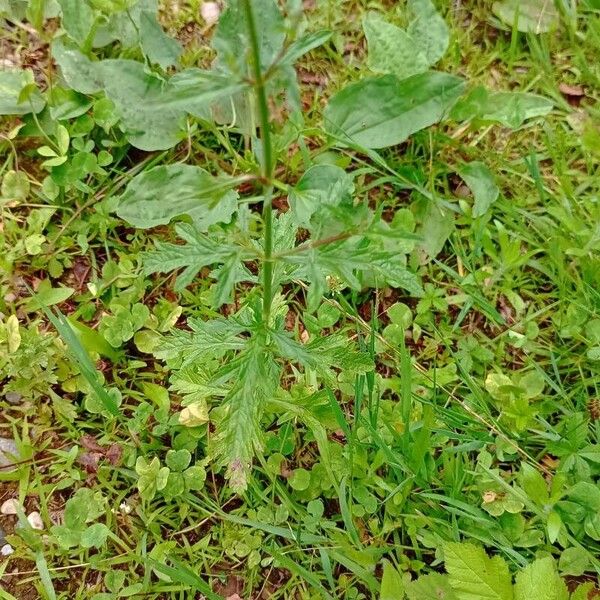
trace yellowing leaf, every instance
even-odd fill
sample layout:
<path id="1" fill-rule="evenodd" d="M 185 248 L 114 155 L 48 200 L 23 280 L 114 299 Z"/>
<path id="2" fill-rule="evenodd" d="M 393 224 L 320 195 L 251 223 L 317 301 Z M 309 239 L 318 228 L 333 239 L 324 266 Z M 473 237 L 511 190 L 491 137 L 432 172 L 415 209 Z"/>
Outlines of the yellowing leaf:
<path id="1" fill-rule="evenodd" d="M 209 419 L 208 414 L 208 408 L 205 401 L 197 401 L 184 408 L 179 415 L 179 423 L 187 427 L 196 427 L 207 423 Z"/>
<path id="2" fill-rule="evenodd" d="M 6 327 L 9 354 L 17 351 L 21 343 L 21 336 L 19 330 L 19 323 L 17 318 L 14 314 L 7 318 Z"/>

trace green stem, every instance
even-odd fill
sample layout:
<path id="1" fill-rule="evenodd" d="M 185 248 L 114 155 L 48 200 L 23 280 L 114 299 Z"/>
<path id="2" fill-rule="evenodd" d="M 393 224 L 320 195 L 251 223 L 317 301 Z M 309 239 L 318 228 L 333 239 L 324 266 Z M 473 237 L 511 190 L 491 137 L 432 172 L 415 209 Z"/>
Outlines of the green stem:
<path id="1" fill-rule="evenodd" d="M 273 296 L 273 213 L 272 206 L 274 161 L 270 130 L 269 111 L 264 75 L 262 71 L 259 42 L 252 5 L 252 0 L 245 0 L 244 2 L 252 55 L 252 61 L 254 86 L 260 121 L 260 137 L 262 144 L 263 211 L 262 212 L 264 232 L 264 254 L 262 268 L 263 292 L 263 323 L 268 326 Z"/>

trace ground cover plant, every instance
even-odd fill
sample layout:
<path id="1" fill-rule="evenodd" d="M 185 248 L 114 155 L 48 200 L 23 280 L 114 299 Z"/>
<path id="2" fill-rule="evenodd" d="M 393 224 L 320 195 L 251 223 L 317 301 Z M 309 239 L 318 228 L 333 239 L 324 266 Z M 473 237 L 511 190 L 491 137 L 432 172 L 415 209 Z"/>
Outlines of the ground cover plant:
<path id="1" fill-rule="evenodd" d="M 338 2 L 95 0 L 1 0 L 0 115 L 0 597 L 109 599 L 127 597 L 176 598 L 584 599 L 596 597 L 600 539 L 600 391 L 600 248 L 598 83 L 600 75 L 600 5 L 593 0 Z"/>

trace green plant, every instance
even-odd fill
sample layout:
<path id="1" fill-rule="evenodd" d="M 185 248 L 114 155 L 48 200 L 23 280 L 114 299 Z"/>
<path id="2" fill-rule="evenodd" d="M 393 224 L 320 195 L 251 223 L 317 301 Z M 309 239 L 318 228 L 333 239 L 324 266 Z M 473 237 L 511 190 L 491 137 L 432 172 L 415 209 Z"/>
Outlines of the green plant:
<path id="1" fill-rule="evenodd" d="M 592 579 L 598 570 L 598 344 L 599 301 L 597 135 L 599 24 L 596 1 L 434 3 L 428 0 L 302 3 L 297 0 L 253 2 L 263 72 L 257 79 L 244 1 L 213 3 L 219 22 L 202 20 L 206 3 L 145 0 L 0 0 L 2 66 L 0 85 L 0 235 L 0 494 L 40 513 L 47 530 L 33 531 L 24 515 L 0 515 L 1 585 L 6 596 L 105 600 L 136 595 L 226 597 L 387 598 L 468 597 L 560 596 L 575 578 Z M 268 178 L 256 86 L 263 79 L 267 99 L 273 173 Z M 596 592 L 592 582 L 574 594 L 579 600 Z M 456 556 L 478 567 L 466 575 Z M 453 548 L 446 542 L 460 539 L 472 544 Z M 539 592 L 537 578 L 555 585 Z"/>
<path id="2" fill-rule="evenodd" d="M 447 574 L 433 573 L 412 580 L 404 578 L 389 562 L 384 563 L 383 579 L 379 600 L 398 600 L 405 597 L 411 600 L 424 600 L 428 598 L 443 598 L 449 600 L 480 600 L 484 598 L 492 600 L 524 600 L 534 598 L 546 598 L 554 600 L 563 600 L 584 598 L 595 589 L 591 582 L 581 584 L 571 595 L 565 582 L 559 575 L 556 563 L 550 556 L 538 558 L 518 571 L 514 581 L 505 560 L 497 556 L 490 558 L 482 548 L 470 543 L 446 543 L 443 549 L 444 563 Z"/>

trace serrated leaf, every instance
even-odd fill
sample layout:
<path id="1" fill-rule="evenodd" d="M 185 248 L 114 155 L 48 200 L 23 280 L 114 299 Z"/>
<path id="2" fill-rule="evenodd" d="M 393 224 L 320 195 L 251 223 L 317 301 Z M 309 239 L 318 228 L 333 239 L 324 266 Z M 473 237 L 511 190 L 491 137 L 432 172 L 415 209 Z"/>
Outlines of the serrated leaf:
<path id="1" fill-rule="evenodd" d="M 515 24 L 518 31 L 538 34 L 547 32 L 557 28 L 559 24 L 559 14 L 555 7 L 554 2 L 547 0 L 503 0 L 502 2 L 493 2 L 492 9 L 494 13 L 508 28 L 512 29 Z"/>
<path id="2" fill-rule="evenodd" d="M 330 335 L 325 338 L 318 338 L 314 341 L 307 344 L 301 344 L 293 339 L 287 332 L 270 331 L 271 338 L 275 345 L 277 354 L 306 368 L 314 369 L 324 380 L 331 383 L 335 381 L 337 370 L 340 370 L 347 374 L 363 374 L 370 371 L 374 368 L 373 362 L 368 353 L 359 351 L 351 345 L 345 336 Z"/>
<path id="3" fill-rule="evenodd" d="M 458 600 L 456 595 L 450 584 L 449 577 L 438 573 L 431 573 L 426 575 L 421 576 L 416 580 L 406 584 L 406 595 L 409 600 Z"/>
<path id="4" fill-rule="evenodd" d="M 379 600 L 401 600 L 405 594 L 404 584 L 402 576 L 398 570 L 387 560 L 383 560 L 383 572 L 381 584 Z"/>
<path id="5" fill-rule="evenodd" d="M 143 52 L 150 62 L 158 64 L 164 69 L 177 64 L 179 57 L 182 52 L 182 47 L 177 41 L 167 35 L 156 18 L 156 12 L 152 11 L 144 10 L 140 13 L 139 28 L 140 44 Z"/>
<path id="6" fill-rule="evenodd" d="M 169 223 L 172 218 L 182 215 L 189 215 L 199 231 L 205 231 L 214 223 L 228 223 L 236 209 L 238 195 L 233 189 L 241 180 L 220 175 L 215 177 L 200 167 L 182 164 L 159 165 L 139 174 L 130 181 L 125 191 L 119 199 L 116 211 L 118 216 L 137 228 L 148 228 Z"/>
<path id="7" fill-rule="evenodd" d="M 537 600 L 569 600 L 569 593 L 566 584 L 558 574 L 554 560 L 550 557 L 545 557 L 536 560 L 517 573 L 514 588 L 514 600 L 530 600 L 534 598 Z"/>
<path id="8" fill-rule="evenodd" d="M 462 165 L 457 172 L 465 182 L 473 194 L 474 198 L 473 217 L 480 217 L 484 215 L 498 198 L 500 191 L 489 168 L 484 163 L 476 161 Z"/>
<path id="9" fill-rule="evenodd" d="M 205 266 L 217 264 L 222 264 L 210 274 L 217 279 L 217 284 L 213 290 L 213 305 L 218 306 L 229 300 L 234 284 L 240 281 L 256 281 L 255 276 L 250 273 L 243 264 L 243 260 L 253 258 L 254 254 L 248 255 L 247 251 L 239 246 L 230 243 L 225 236 L 213 234 L 209 236 L 200 232 L 193 226 L 186 224 L 176 225 L 176 230 L 179 236 L 187 242 L 185 245 L 157 242 L 155 251 L 142 254 L 142 259 L 145 273 L 168 272 L 180 268 L 184 269 L 175 282 L 175 290 L 180 291 L 190 284 L 199 271 Z"/>
<path id="10" fill-rule="evenodd" d="M 223 385 L 219 385 L 219 381 L 214 381 L 212 377 L 212 371 L 205 364 L 195 363 L 174 372 L 170 379 L 171 390 L 183 396 L 186 404 L 193 402 L 204 400 L 211 396 L 225 396 L 229 391 L 227 387 Z"/>
<path id="11" fill-rule="evenodd" d="M 447 114 L 464 90 L 464 81 L 452 75 L 436 72 L 427 72 L 401 80 L 391 75 L 373 78 L 366 78 L 343 89 L 331 99 L 324 112 L 324 123 L 327 131 L 338 138 L 341 143 L 348 143 L 374 149 L 396 145 L 401 143 L 414 133 L 438 122 Z"/>
<path id="12" fill-rule="evenodd" d="M 219 358 L 229 351 L 236 350 L 242 350 L 245 346 L 245 341 L 240 335 L 246 329 L 230 320 L 220 320 L 202 321 L 198 319 L 188 319 L 188 325 L 192 331 L 174 330 L 171 335 L 165 336 L 160 346 L 154 353 L 157 358 L 166 359 L 176 359 L 180 361 L 182 368 L 195 363 L 200 364 L 208 359 L 215 359 Z"/>
<path id="13" fill-rule="evenodd" d="M 458 600 L 513 600 L 513 593 L 511 576 L 506 562 L 500 557 L 489 558 L 482 548 L 469 543 L 445 543 L 444 548 L 445 567 L 449 575 L 450 583 L 456 594 Z"/>
<path id="14" fill-rule="evenodd" d="M 218 428 L 214 453 L 227 468 L 226 476 L 233 491 L 241 494 L 247 487 L 252 463 L 255 453 L 262 447 L 262 435 L 260 423 L 263 408 L 279 384 L 280 370 L 261 340 L 253 337 L 246 341 L 244 352 L 236 359 L 234 369 L 230 373 L 235 376 L 233 388 L 224 401 L 226 416 Z"/>
<path id="15" fill-rule="evenodd" d="M 6 70 L 0 72 L 0 115 L 23 115 L 29 113 L 38 113 L 45 107 L 45 102 L 41 95 L 35 86 L 33 74 L 31 70 L 16 70 L 12 71 Z M 23 90 L 32 90 L 28 93 L 23 96 Z"/>
<path id="16" fill-rule="evenodd" d="M 423 290 L 416 275 L 410 272 L 405 265 L 404 257 L 381 249 L 375 245 L 366 245 L 359 236 L 341 241 L 333 242 L 323 246 L 305 249 L 282 257 L 283 261 L 298 267 L 290 276 L 295 279 L 301 279 L 310 283 L 308 300 L 309 310 L 316 309 L 329 284 L 331 276 L 337 277 L 348 286 L 358 290 L 362 288 L 361 275 L 368 274 L 379 284 L 386 282 L 395 287 L 402 287 L 417 297 L 423 294 Z"/>

